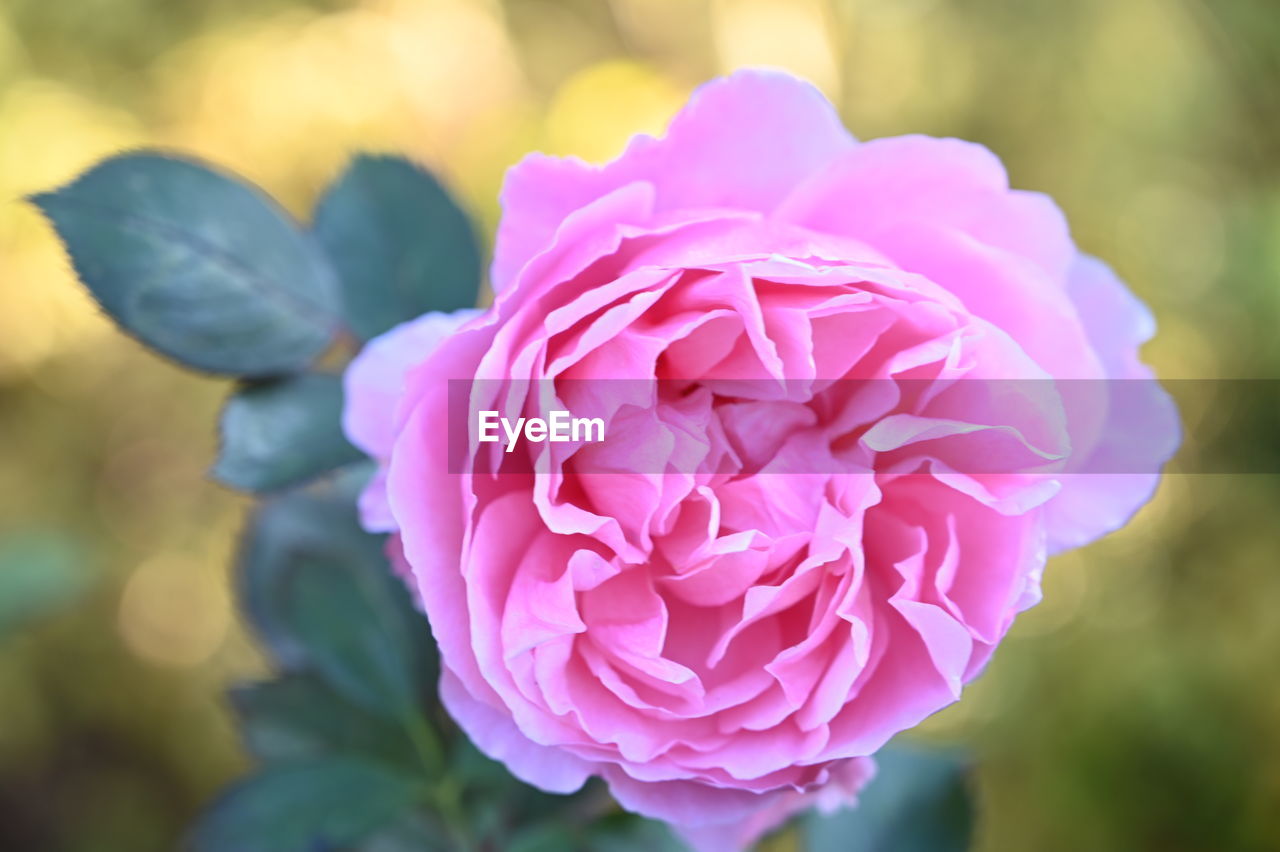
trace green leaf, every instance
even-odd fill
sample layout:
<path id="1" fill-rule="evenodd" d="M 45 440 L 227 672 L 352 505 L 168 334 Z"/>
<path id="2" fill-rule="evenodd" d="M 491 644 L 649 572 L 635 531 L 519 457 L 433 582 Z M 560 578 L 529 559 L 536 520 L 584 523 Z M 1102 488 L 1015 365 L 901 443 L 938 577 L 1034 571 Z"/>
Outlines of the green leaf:
<path id="1" fill-rule="evenodd" d="M 333 757 L 272 766 L 229 789 L 204 815 L 194 832 L 191 845 L 195 852 L 317 852 L 349 846 L 397 819 L 425 795 L 421 787 L 407 777 L 356 759 Z"/>
<path id="2" fill-rule="evenodd" d="M 858 805 L 827 816 L 812 813 L 802 819 L 806 852 L 962 852 L 969 848 L 973 828 L 972 802 L 966 783 L 966 762 L 953 753 L 902 746 L 890 746 L 877 753 L 878 774 L 860 795 Z"/>
<path id="3" fill-rule="evenodd" d="M 290 630 L 306 648 L 313 664 L 329 684 L 347 698 L 373 712 L 395 716 L 415 710 L 432 685 L 423 683 L 414 667 L 410 631 L 402 617 L 394 589 L 380 577 L 334 555 L 314 553 L 303 558 L 285 581 L 283 611 Z"/>
<path id="4" fill-rule="evenodd" d="M 419 771 L 410 741 L 401 728 L 353 705 L 339 696 L 316 676 L 306 673 L 288 673 L 274 680 L 239 686 L 231 690 L 230 699 L 240 718 L 241 733 L 249 750 L 261 760 L 277 762 L 333 754 L 359 756 L 392 767 L 401 767 L 412 772 Z"/>
<path id="5" fill-rule="evenodd" d="M 221 414 L 221 449 L 211 475 L 230 487 L 251 491 L 271 491 L 306 481 L 364 457 L 345 438 L 341 426 L 343 391 L 341 378 L 325 373 L 304 373 L 275 381 L 245 385 L 230 397 Z"/>
<path id="6" fill-rule="evenodd" d="M 399 157 L 359 155 L 322 199 L 316 212 L 314 231 L 327 251 L 341 281 L 346 320 L 355 334 L 365 340 L 429 311 L 449 311 L 476 306 L 481 264 L 477 240 L 466 216 L 429 172 Z"/>
<path id="7" fill-rule="evenodd" d="M 358 524 L 355 504 L 359 491 L 374 469 L 371 463 L 342 469 L 334 478 L 324 480 L 307 488 L 267 499 L 252 514 L 243 537 L 239 557 L 239 596 L 251 622 L 276 658 L 288 669 L 304 667 L 307 659 L 307 650 L 290 632 L 281 613 L 283 581 L 307 554 L 331 550 L 358 564 L 367 564 L 373 570 L 390 571 L 383 554 L 383 537 L 365 533 Z"/>
<path id="8" fill-rule="evenodd" d="M 514 777 L 503 764 L 484 755 L 464 736 L 459 736 L 452 743 L 450 774 L 464 789 L 463 803 L 473 832 L 478 837 L 490 838 L 495 846 L 502 849 L 506 836 L 513 827 L 527 828 L 538 821 L 564 819 L 566 810 L 583 803 L 584 793 L 567 796 L 546 793 Z M 587 788 L 591 795 L 606 794 L 599 785 L 591 784 Z"/>
<path id="9" fill-rule="evenodd" d="M 443 829 L 422 814 L 411 814 L 390 827 L 369 838 L 359 846 L 360 852 L 457 852 L 456 847 Z"/>
<path id="10" fill-rule="evenodd" d="M 64 536 L 54 532 L 38 532 L 32 531 L 4 539 L 0 544 L 0 638 L 30 620 L 49 614 L 73 600 L 87 586 L 87 577 L 83 569 L 80 551 Z"/>
<path id="11" fill-rule="evenodd" d="M 503 847 L 506 852 L 562 852 L 582 848 L 570 826 L 557 822 L 549 822 L 525 828 L 515 833 Z"/>
<path id="12" fill-rule="evenodd" d="M 268 197 L 242 182 L 190 161 L 151 153 L 131 153 L 105 160 L 64 188 L 31 198 L 52 222 L 66 247 L 77 273 L 109 315 L 142 342 L 188 366 L 215 373 L 259 377 L 301 370 L 329 345 L 340 322 L 340 295 L 323 252 Z"/>
<path id="13" fill-rule="evenodd" d="M 289 493 L 264 504 L 250 523 L 242 553 L 241 580 L 245 605 L 254 623 L 286 669 L 314 669 L 341 696 L 374 714 L 406 721 L 434 689 L 437 676 L 434 643 L 425 617 L 415 609 L 402 582 L 393 575 L 382 551 L 383 537 L 369 535 L 358 527 L 353 498 L 362 478 L 350 472 L 307 491 Z"/>
<path id="14" fill-rule="evenodd" d="M 685 852 L 687 845 L 675 838 L 669 827 L 660 822 L 643 818 L 629 813 L 620 812 L 598 820 L 589 827 L 587 848 L 594 852 Z"/>

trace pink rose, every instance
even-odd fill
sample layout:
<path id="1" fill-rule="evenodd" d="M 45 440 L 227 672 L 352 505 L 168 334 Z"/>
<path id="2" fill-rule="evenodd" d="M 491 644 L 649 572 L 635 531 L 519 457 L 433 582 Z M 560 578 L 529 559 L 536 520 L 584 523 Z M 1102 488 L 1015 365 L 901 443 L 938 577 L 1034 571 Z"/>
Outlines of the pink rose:
<path id="1" fill-rule="evenodd" d="M 347 434 L 384 465 L 361 505 L 368 527 L 397 534 L 393 549 L 430 619 L 443 656 L 442 701 L 476 745 L 530 784 L 564 793 L 599 775 L 624 807 L 672 823 L 699 850 L 738 850 L 801 806 L 848 803 L 874 770 L 869 757 L 893 736 L 954 701 L 982 668 L 1018 612 L 1036 603 L 1046 555 L 1116 530 L 1148 499 L 1177 440 L 1176 414 L 1135 354 L 1154 329 L 1149 314 L 1104 265 L 1076 250 L 1059 209 L 1044 195 L 1010 189 L 999 159 L 978 144 L 916 136 L 855 142 L 815 88 L 783 74 L 744 71 L 700 88 L 661 140 L 638 136 L 619 159 L 602 167 L 532 154 L 508 172 L 492 277 L 497 303 L 483 314 L 429 315 L 373 340 L 348 371 Z M 482 445 L 450 406 L 450 380 L 471 380 L 469 411 L 545 412 L 549 386 L 568 410 L 608 420 L 605 443 Z M 1119 378 L 1146 390 L 1107 398 Z M 1147 462 L 1123 466 L 1137 445 Z"/>

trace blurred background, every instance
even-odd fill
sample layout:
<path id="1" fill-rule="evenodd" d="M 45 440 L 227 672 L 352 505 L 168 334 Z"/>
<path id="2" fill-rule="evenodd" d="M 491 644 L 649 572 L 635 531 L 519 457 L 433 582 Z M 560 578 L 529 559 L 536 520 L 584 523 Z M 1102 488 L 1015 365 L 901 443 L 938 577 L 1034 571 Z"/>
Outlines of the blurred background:
<path id="1" fill-rule="evenodd" d="M 1155 312 L 1162 330 L 1145 354 L 1165 378 L 1280 377 L 1280 7 L 1271 0 L 1083 0 L 1045 5 L 970 0 L 6 0 L 0 7 L 0 850 L 140 852 L 173 848 L 203 801 L 246 766 L 221 695 L 229 684 L 261 674 L 264 666 L 231 602 L 228 569 L 246 501 L 203 479 L 214 449 L 213 419 L 227 383 L 179 371 L 112 330 L 74 280 L 49 228 L 18 197 L 63 183 L 98 159 L 129 147 L 164 146 L 194 153 L 256 181 L 301 217 L 355 149 L 403 151 L 436 169 L 491 235 L 503 171 L 529 149 L 607 159 L 636 131 L 657 132 L 698 82 L 745 64 L 777 65 L 810 78 L 829 95 L 859 138 L 918 132 L 976 139 L 1003 156 L 1016 186 L 1050 192 L 1066 211 L 1080 246 L 1109 260 Z M 1275 850 L 1280 837 L 1280 476 L 1174 475 L 1127 530 L 1050 564 L 1044 604 L 1027 613 L 964 701 L 926 723 L 918 737 L 976 751 L 980 850 Z M 1262 419 L 1204 406 L 1185 415 L 1230 439 L 1276 445 L 1277 399 L 1252 408 Z"/>

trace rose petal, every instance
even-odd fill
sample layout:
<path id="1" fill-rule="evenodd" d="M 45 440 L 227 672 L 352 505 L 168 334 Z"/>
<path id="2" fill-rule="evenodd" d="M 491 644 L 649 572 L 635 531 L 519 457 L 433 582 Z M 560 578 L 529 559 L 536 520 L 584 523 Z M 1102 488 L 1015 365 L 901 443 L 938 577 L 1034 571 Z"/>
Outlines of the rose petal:
<path id="1" fill-rule="evenodd" d="M 812 85 L 780 72 L 745 70 L 701 86 L 674 120 L 661 140 L 639 135 L 616 161 L 598 169 L 578 160 L 531 154 L 509 171 L 501 195 L 503 215 L 498 232 L 491 278 L 496 292 L 504 290 L 527 261 L 549 243 L 557 225 L 573 211 L 627 183 L 641 179 L 653 183 L 657 191 L 657 210 L 722 207 L 767 212 L 779 203 L 797 183 L 816 172 L 854 143 L 830 104 Z"/>

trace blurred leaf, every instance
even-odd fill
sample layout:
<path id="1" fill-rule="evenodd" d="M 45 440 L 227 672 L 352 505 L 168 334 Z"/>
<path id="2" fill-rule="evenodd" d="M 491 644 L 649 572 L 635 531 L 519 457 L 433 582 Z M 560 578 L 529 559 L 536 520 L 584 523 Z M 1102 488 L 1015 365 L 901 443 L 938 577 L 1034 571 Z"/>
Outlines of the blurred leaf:
<path id="1" fill-rule="evenodd" d="M 516 832 L 504 846 L 505 852 L 566 852 L 580 847 L 570 826 L 557 822 L 548 822 Z"/>
<path id="2" fill-rule="evenodd" d="M 452 771 L 459 780 L 467 786 L 486 789 L 493 789 L 504 785 L 537 791 L 512 776 L 502 763 L 490 758 L 479 750 L 470 740 L 464 736 L 458 738 L 452 756 Z"/>
<path id="3" fill-rule="evenodd" d="M 687 846 L 676 838 L 668 826 L 660 822 L 619 811 L 595 822 L 589 827 L 587 848 L 594 852 L 686 852 Z"/>
<path id="4" fill-rule="evenodd" d="M 51 532 L 28 532 L 0 541 L 0 638 L 28 620 L 50 613 L 74 599 L 85 587 L 87 578 L 81 566 L 80 553 L 64 536 Z"/>
<path id="5" fill-rule="evenodd" d="M 334 816 L 296 802 L 313 794 L 296 790 L 297 780 L 286 775 L 296 767 L 340 767 L 345 774 L 366 773 L 372 784 L 401 805 L 416 795 L 424 805 L 433 796 L 426 784 L 439 780 L 441 748 L 423 713 L 437 676 L 434 644 L 425 617 L 414 608 L 402 583 L 393 575 L 383 552 L 384 537 L 365 534 L 356 520 L 355 497 L 368 478 L 369 466 L 351 466 L 309 487 L 266 501 L 252 518 L 242 550 L 241 593 L 250 617 L 287 670 L 279 679 L 234 689 L 231 698 L 241 716 L 245 742 L 256 755 L 270 763 L 265 771 L 228 794 L 233 818 L 217 815 L 228 806 L 217 806 L 202 828 L 205 845 L 196 849 L 343 849 L 364 838 L 361 848 L 379 852 L 449 850 L 431 816 L 409 818 L 402 807 L 382 810 L 365 801 L 363 789 L 351 803 L 321 786 L 312 799 L 342 813 Z M 255 836 L 239 827 L 269 813 L 269 807 L 288 807 L 286 834 L 269 847 L 236 845 L 237 839 Z M 272 806 L 253 804 L 256 797 L 275 799 Z"/>
<path id="6" fill-rule="evenodd" d="M 597 785 L 589 785 L 584 792 L 569 796 L 546 793 L 514 777 L 503 764 L 484 755 L 464 736 L 459 736 L 451 744 L 451 774 L 465 788 L 464 802 L 470 824 L 478 836 L 505 836 L 512 826 L 522 827 L 541 820 L 560 817 L 588 794 L 601 793 Z"/>
<path id="7" fill-rule="evenodd" d="M 299 555 L 331 550 L 359 563 L 379 566 L 389 571 L 383 552 L 384 537 L 367 534 L 357 521 L 356 499 L 364 483 L 373 472 L 373 464 L 344 468 L 334 476 L 303 489 L 267 499 L 258 506 L 249 521 L 241 543 L 238 595 L 253 625 L 270 650 L 286 668 L 301 668 L 307 660 L 307 650 L 289 631 L 280 613 L 281 587 L 286 575 L 296 568 Z"/>
<path id="8" fill-rule="evenodd" d="M 403 766 L 411 770 L 417 770 L 410 741 L 399 728 L 345 701 L 314 675 L 290 672 L 274 680 L 240 686 L 233 689 L 230 696 L 240 718 L 242 735 L 250 751 L 263 761 L 284 761 L 336 753 L 363 757 L 391 766 Z"/>
<path id="9" fill-rule="evenodd" d="M 313 668 L 341 695 L 376 715 L 402 719 L 434 691 L 437 674 L 434 643 L 425 617 L 415 609 L 402 582 L 393 575 L 382 550 L 384 537 L 367 534 L 358 525 L 354 501 L 364 477 L 347 470 L 330 481 L 268 501 L 255 514 L 245 538 L 241 566 L 242 597 L 254 623 L 286 669 Z"/>
<path id="10" fill-rule="evenodd" d="M 802 820 L 806 852 L 962 852 L 969 848 L 973 822 L 971 798 L 965 783 L 966 763 L 953 753 L 891 745 L 876 754 L 878 770 L 875 778 L 860 795 L 858 805 L 830 815 L 808 814 Z"/>
<path id="11" fill-rule="evenodd" d="M 31 198 L 53 222 L 80 277 L 106 311 L 125 329 L 153 348 L 189 366 L 212 372 L 259 377 L 303 369 L 328 346 L 339 323 L 339 293 L 323 254 L 266 196 L 247 185 L 190 161 L 149 153 L 132 153 L 105 160 L 62 189 Z"/>
<path id="12" fill-rule="evenodd" d="M 452 738 L 449 772 L 463 790 L 462 807 L 467 816 L 468 824 L 476 837 L 491 839 L 495 845 L 508 834 L 512 826 L 524 824 L 531 816 L 543 817 L 554 812 L 564 797 L 554 797 L 525 784 L 512 776 L 504 765 L 487 757 L 463 734 Z"/>
<path id="13" fill-rule="evenodd" d="M 360 852 L 456 852 L 455 847 L 445 831 L 422 814 L 411 814 L 390 827 L 369 838 L 359 846 Z"/>
<path id="14" fill-rule="evenodd" d="M 325 373 L 305 373 L 280 380 L 243 386 L 230 397 L 221 415 L 221 449 L 211 475 L 230 487 L 251 491 L 270 491 L 302 482 L 364 457 L 346 440 L 341 427 L 343 389 L 340 377 Z"/>
<path id="15" fill-rule="evenodd" d="M 493 849 L 526 849 L 588 850 L 592 852 L 687 852 L 687 846 L 678 840 L 665 825 L 618 809 L 603 783 L 597 779 L 588 782 L 581 791 L 570 795 L 548 794 L 513 777 L 503 764 L 488 758 L 463 736 L 453 743 L 452 776 L 465 787 L 464 807 L 473 835 L 485 839 Z M 557 826 L 576 826 L 580 829 L 567 836 Z"/>
<path id="16" fill-rule="evenodd" d="M 317 210 L 313 229 L 329 255 L 341 282 L 347 322 L 356 335 L 365 340 L 429 311 L 447 311 L 476 306 L 481 264 L 477 241 L 467 217 L 430 173 L 400 157 L 359 155 L 322 199 Z"/>
<path id="17" fill-rule="evenodd" d="M 288 628 L 308 650 L 308 654 L 319 673 L 341 694 L 373 712 L 398 714 L 416 709 L 420 699 L 427 695 L 430 685 L 422 680 L 414 665 L 410 631 L 397 589 L 365 568 L 331 554 L 313 553 L 302 556 L 295 570 L 285 580 L 282 605 Z"/>
<path id="18" fill-rule="evenodd" d="M 349 846 L 397 818 L 425 795 L 421 787 L 411 779 L 366 762 L 348 758 L 331 757 L 272 766 L 229 789 L 206 813 L 195 829 L 191 845 L 196 852 L 312 852 Z"/>

